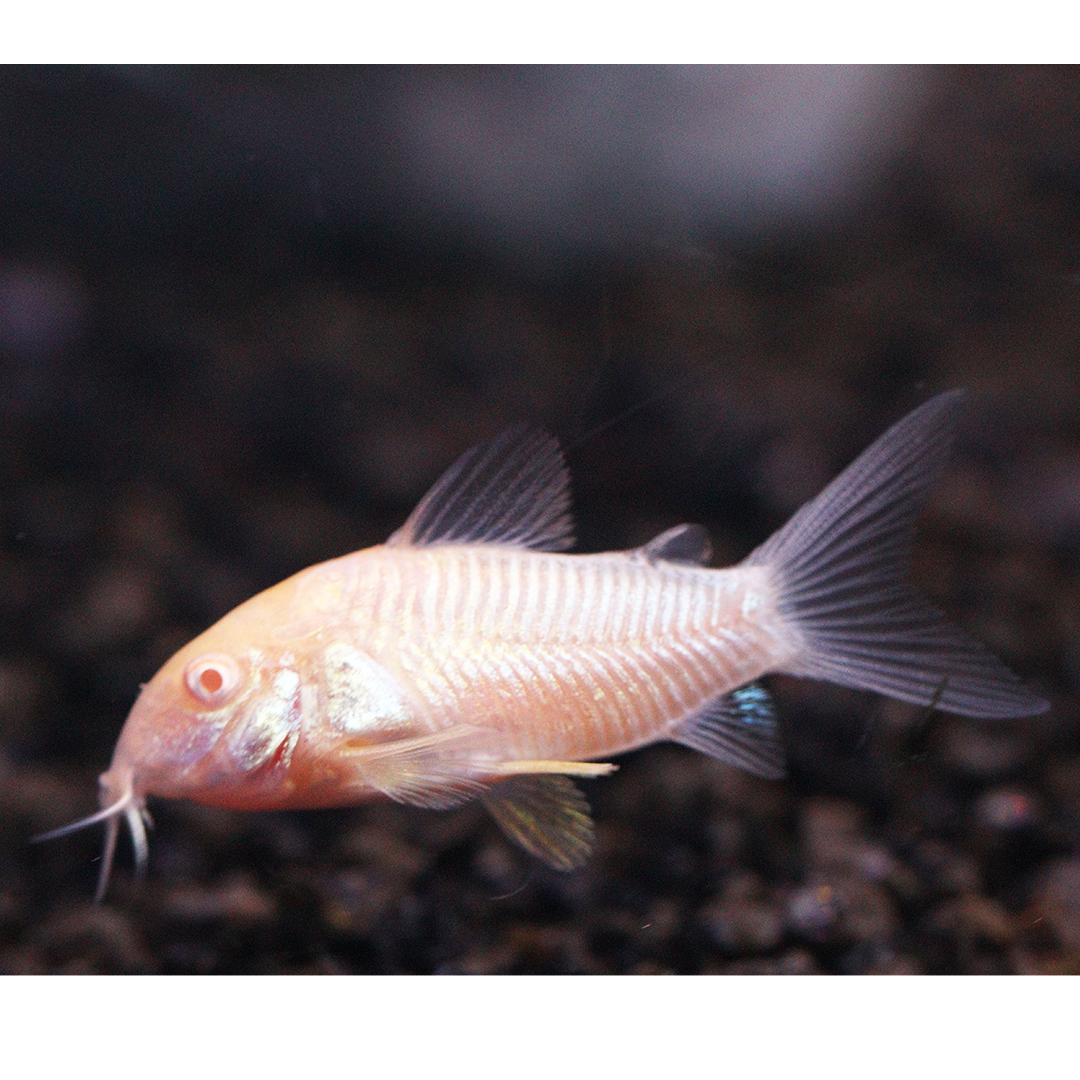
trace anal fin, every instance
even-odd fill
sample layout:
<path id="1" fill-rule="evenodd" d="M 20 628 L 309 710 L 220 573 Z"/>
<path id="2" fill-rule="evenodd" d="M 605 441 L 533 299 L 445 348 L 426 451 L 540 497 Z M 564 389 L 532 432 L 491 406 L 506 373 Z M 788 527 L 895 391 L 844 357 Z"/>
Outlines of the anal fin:
<path id="1" fill-rule="evenodd" d="M 671 740 L 767 779 L 781 779 L 786 776 L 785 752 L 771 699 L 764 687 L 751 683 L 729 693 L 712 699 L 699 709 L 681 720 L 668 736 Z"/>
<path id="2" fill-rule="evenodd" d="M 514 776 L 484 791 L 481 797 L 484 804 L 507 837 L 553 868 L 562 871 L 571 871 L 581 866 L 588 859 L 593 847 L 594 832 L 587 799 L 570 778 L 564 775 L 535 773 Z"/>

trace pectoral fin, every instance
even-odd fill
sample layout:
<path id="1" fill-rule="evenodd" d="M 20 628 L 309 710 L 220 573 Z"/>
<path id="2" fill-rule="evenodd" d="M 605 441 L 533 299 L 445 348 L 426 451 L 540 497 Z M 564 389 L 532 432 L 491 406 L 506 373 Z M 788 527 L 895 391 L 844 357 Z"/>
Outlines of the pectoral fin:
<path id="1" fill-rule="evenodd" d="M 589 778 L 593 778 L 610 774 L 618 769 L 617 765 L 610 763 L 574 762 L 547 760 L 514 760 L 501 763 L 492 770 L 500 775 L 511 776 L 527 774 L 559 774 Z"/>
<path id="2" fill-rule="evenodd" d="M 358 780 L 396 801 L 428 809 L 447 809 L 475 797 L 484 790 L 485 784 L 475 776 L 474 760 L 483 743 L 483 733 L 477 729 L 463 725 L 442 732 L 415 738 L 366 745 L 357 741 L 347 742 L 340 752 L 356 770 Z"/>
<path id="3" fill-rule="evenodd" d="M 586 799 L 571 779 L 562 774 L 534 774 L 514 776 L 489 788 L 481 796 L 486 807 L 505 834 L 531 854 L 558 870 L 571 871 L 581 866 L 590 855 L 593 844 L 593 824 Z"/>

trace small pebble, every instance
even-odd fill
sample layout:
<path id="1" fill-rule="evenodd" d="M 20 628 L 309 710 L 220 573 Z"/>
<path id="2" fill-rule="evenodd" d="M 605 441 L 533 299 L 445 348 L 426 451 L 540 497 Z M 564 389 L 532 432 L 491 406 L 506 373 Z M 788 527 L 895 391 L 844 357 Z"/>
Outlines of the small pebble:
<path id="1" fill-rule="evenodd" d="M 810 942 L 825 943 L 883 941 L 892 937 L 899 930 L 900 920 L 895 904 L 888 891 L 876 883 L 850 874 L 813 879 L 790 895 L 786 908 L 787 927 L 794 934 Z"/>
<path id="2" fill-rule="evenodd" d="M 1030 890 L 1030 898 L 1026 913 L 1026 922 L 1035 919 L 1044 921 L 1059 943 L 1062 951 L 1080 960 L 1080 858 L 1065 858 L 1053 861 L 1036 874 Z"/>
<path id="3" fill-rule="evenodd" d="M 143 974 L 153 972 L 157 966 L 141 934 L 126 913 L 105 907 L 88 905 L 55 915 L 44 923 L 36 935 L 38 944 L 50 971 L 67 974 Z"/>
<path id="4" fill-rule="evenodd" d="M 940 756 L 941 761 L 963 775 L 981 779 L 989 779 L 1006 776 L 1020 768 L 1030 758 L 1031 748 L 1018 729 L 1018 725 L 984 724 L 958 717 L 950 717 L 945 725 Z"/>
<path id="5" fill-rule="evenodd" d="M 997 787 L 985 791 L 975 802 L 972 809 L 973 816 L 977 823 L 990 829 L 1008 833 L 1013 833 L 1034 828 L 1039 824 L 1042 816 L 1039 801 L 1033 794 L 1022 789 L 1010 787 Z"/>
<path id="6" fill-rule="evenodd" d="M 276 918 L 277 912 L 273 899 L 260 889 L 250 876 L 236 871 L 212 886 L 177 884 L 167 891 L 155 907 L 162 917 L 184 923 L 226 922 L 245 926 L 271 922 Z"/>
<path id="7" fill-rule="evenodd" d="M 804 949 L 793 949 L 774 958 L 753 958 L 737 960 L 723 969 L 725 974 L 738 975 L 810 975 L 819 973 L 819 967 L 812 953 Z"/>
<path id="8" fill-rule="evenodd" d="M 703 906 L 698 913 L 698 920 L 713 942 L 729 953 L 767 952 L 777 947 L 782 939 L 784 928 L 783 912 L 777 899 L 756 875 L 743 872 L 734 875 L 727 881 L 717 897 Z"/>
<path id="9" fill-rule="evenodd" d="M 929 838 L 918 843 L 913 851 L 911 861 L 929 889 L 939 894 L 978 893 L 982 886 L 978 864 L 970 855 L 956 850 L 941 840 Z"/>
<path id="10" fill-rule="evenodd" d="M 839 902 L 835 887 L 825 884 L 815 884 L 796 889 L 789 897 L 786 908 L 787 925 L 793 933 L 812 942 L 823 942 L 829 938 L 840 917 Z"/>
<path id="11" fill-rule="evenodd" d="M 335 932 L 357 937 L 370 937 L 401 896 L 402 889 L 399 881 L 389 879 L 375 871 L 346 869 L 327 875 L 320 883 L 320 893 L 325 898 L 322 915 L 324 922 Z"/>
<path id="12" fill-rule="evenodd" d="M 73 654 L 93 654 L 112 647 L 142 632 L 159 616 L 160 599 L 152 576 L 138 566 L 127 564 L 112 564 L 100 568 L 68 607 L 58 615 L 52 628 L 54 639 L 66 652 Z"/>

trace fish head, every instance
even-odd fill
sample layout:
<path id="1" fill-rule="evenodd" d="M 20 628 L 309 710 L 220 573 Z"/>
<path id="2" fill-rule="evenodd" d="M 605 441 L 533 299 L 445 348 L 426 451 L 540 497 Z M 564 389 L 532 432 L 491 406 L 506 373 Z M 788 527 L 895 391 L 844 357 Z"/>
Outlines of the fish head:
<path id="1" fill-rule="evenodd" d="M 104 821 L 108 830 L 97 895 L 100 900 L 107 885 L 119 822 L 126 819 L 135 845 L 137 868 L 145 867 L 148 854 L 146 796 L 189 799 L 211 805 L 241 809 L 269 809 L 287 806 L 296 782 L 289 770 L 301 733 L 303 713 L 311 710 L 310 674 L 305 657 L 289 627 L 297 590 L 295 577 L 245 602 L 173 655 L 141 690 L 118 739 L 109 769 L 99 777 L 100 812 L 36 838 L 46 841 Z"/>
<path id="2" fill-rule="evenodd" d="M 301 663 L 294 651 L 251 635 L 251 614 L 238 609 L 175 654 L 142 689 L 120 734 L 109 770 L 100 777 L 102 805 L 110 805 L 130 792 L 140 800 L 149 795 L 189 799 L 214 805 L 250 809 L 280 805 L 289 785 L 285 777 L 300 735 L 304 695 Z"/>

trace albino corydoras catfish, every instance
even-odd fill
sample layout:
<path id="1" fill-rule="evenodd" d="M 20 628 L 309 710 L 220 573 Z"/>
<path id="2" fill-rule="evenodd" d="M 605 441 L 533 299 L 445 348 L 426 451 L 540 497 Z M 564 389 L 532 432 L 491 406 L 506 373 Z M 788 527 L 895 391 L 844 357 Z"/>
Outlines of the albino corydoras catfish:
<path id="1" fill-rule="evenodd" d="M 588 806 L 572 778 L 600 776 L 616 767 L 600 760 L 661 740 L 675 741 L 769 779 L 785 775 L 783 743 L 767 693 L 752 682 L 769 671 L 816 678 L 975 718 L 1011 718 L 1041 713 L 1048 707 L 990 653 L 950 624 L 905 581 L 906 563 L 920 509 L 945 467 L 964 393 L 952 390 L 927 402 L 889 430 L 773 536 L 735 568 L 709 569 L 710 541 L 699 525 L 670 528 L 641 549 L 588 555 L 562 554 L 573 543 L 568 474 L 555 438 L 522 425 L 462 455 L 386 543 L 314 566 L 246 601 L 174 655 L 140 692 L 100 783 L 101 812 L 47 835 L 57 836 L 102 820 L 109 825 L 97 897 L 106 889 L 120 818 L 128 822 L 140 870 L 146 861 L 145 801 L 151 795 L 238 809 L 345 807 L 378 796 L 437 810 L 479 797 L 507 835 L 553 867 L 570 871 L 587 859 L 593 838 Z"/>

